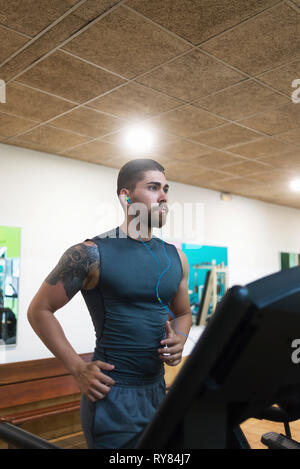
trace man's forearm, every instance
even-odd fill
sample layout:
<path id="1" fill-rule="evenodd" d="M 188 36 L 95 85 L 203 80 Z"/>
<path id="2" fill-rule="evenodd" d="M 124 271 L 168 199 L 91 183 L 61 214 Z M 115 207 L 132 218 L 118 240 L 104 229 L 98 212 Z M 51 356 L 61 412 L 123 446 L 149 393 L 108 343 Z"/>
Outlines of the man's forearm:
<path id="1" fill-rule="evenodd" d="M 179 316 L 176 316 L 170 323 L 172 328 L 176 334 L 181 339 L 182 345 L 184 345 L 187 339 L 190 329 L 192 325 L 192 313 L 189 311 Z"/>
<path id="2" fill-rule="evenodd" d="M 52 352 L 54 356 L 61 360 L 64 365 L 71 374 L 75 375 L 79 372 L 80 368 L 84 362 L 71 346 L 67 339 L 59 322 L 51 311 L 47 310 L 40 310 L 28 309 L 28 319 L 33 329 L 48 349 Z"/>

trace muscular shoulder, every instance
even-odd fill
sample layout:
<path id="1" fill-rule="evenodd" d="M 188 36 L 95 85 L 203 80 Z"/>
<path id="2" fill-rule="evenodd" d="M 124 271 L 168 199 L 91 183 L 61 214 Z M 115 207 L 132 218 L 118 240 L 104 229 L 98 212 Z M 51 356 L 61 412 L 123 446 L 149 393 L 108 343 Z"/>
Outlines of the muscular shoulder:
<path id="1" fill-rule="evenodd" d="M 46 282 L 52 285 L 56 285 L 60 280 L 63 283 L 68 297 L 71 298 L 75 293 L 81 289 L 90 289 L 95 287 L 99 281 L 100 259 L 97 245 L 91 241 L 85 241 L 85 242 L 74 245 L 67 249 L 62 256 L 54 269 L 46 279 Z"/>
<path id="2" fill-rule="evenodd" d="M 176 248 L 179 256 L 180 257 L 183 271 L 183 277 L 187 279 L 188 278 L 189 270 L 189 266 L 188 261 L 186 255 L 180 248 Z"/>

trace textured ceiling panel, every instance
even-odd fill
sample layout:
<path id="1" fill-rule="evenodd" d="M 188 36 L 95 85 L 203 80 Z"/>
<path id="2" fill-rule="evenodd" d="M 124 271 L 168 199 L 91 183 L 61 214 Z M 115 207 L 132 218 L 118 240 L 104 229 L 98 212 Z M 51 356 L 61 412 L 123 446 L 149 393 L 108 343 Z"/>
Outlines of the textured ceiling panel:
<path id="1" fill-rule="evenodd" d="M 162 92 L 170 96 L 189 102 L 198 98 L 208 95 L 245 79 L 244 75 L 224 65 L 218 61 L 204 54 L 200 50 L 195 50 L 162 66 L 138 79 L 138 82 Z"/>
<path id="2" fill-rule="evenodd" d="M 223 119 L 199 109 L 193 106 L 185 105 L 170 111 L 158 117 L 154 118 L 148 121 L 152 123 L 157 127 L 161 129 L 161 131 L 172 133 L 179 136 L 191 139 L 195 139 L 201 131 L 220 126 L 226 123 Z"/>
<path id="3" fill-rule="evenodd" d="M 300 77 L 300 60 L 296 60 L 292 62 L 276 68 L 270 71 L 264 73 L 258 76 L 259 80 L 271 86 L 275 89 L 280 91 L 290 97 L 295 88 L 292 87 L 292 82 L 296 79 Z"/>
<path id="4" fill-rule="evenodd" d="M 105 68 L 113 71 L 128 78 L 132 78 L 157 66 L 185 51 L 191 49 L 184 42 L 163 31 L 155 25 L 151 24 L 144 19 L 132 12 L 121 7 L 106 16 L 67 44 L 64 48 L 73 53 Z"/>
<path id="5" fill-rule="evenodd" d="M 124 82 L 122 79 L 93 65 L 72 56 L 61 51 L 56 51 L 48 57 L 26 72 L 19 77 L 17 81 L 27 84 L 36 88 L 79 103 L 85 102 L 115 87 Z"/>
<path id="6" fill-rule="evenodd" d="M 127 0 L 126 4 L 173 32 L 195 44 L 198 44 L 218 34 L 248 18 L 258 13 L 264 9 L 277 3 L 277 0 L 228 0 L 224 2 L 217 2 L 210 0 L 199 0 L 193 2 L 189 0 Z"/>
<path id="7" fill-rule="evenodd" d="M 117 130 L 121 127 L 125 125 L 125 122 L 118 118 L 84 107 L 80 107 L 50 122 L 52 126 L 71 131 L 72 132 L 96 138 Z"/>
<path id="8" fill-rule="evenodd" d="M 139 120 L 156 115 L 177 107 L 182 104 L 180 101 L 133 82 L 131 82 L 101 97 L 90 102 L 88 107 L 93 107 L 98 109 L 101 111 L 109 113 L 134 121 Z"/>
<path id="9" fill-rule="evenodd" d="M 296 148 L 283 142 L 270 138 L 265 137 L 253 142 L 251 142 L 236 146 L 230 149 L 231 152 L 251 159 L 260 159 L 265 157 L 279 154 L 283 155 L 287 153 L 292 152 L 296 150 Z"/>
<path id="10" fill-rule="evenodd" d="M 75 105 L 64 100 L 28 87 L 15 82 L 12 82 L 7 85 L 6 92 L 6 103 L 3 109 L 8 114 L 9 114 L 42 122 L 70 110 Z"/>
<path id="11" fill-rule="evenodd" d="M 233 120 L 238 120 L 248 116 L 254 115 L 258 113 L 263 112 L 270 108 L 290 102 L 289 98 L 282 95 L 252 80 L 247 80 L 202 99 L 196 101 L 194 105 L 228 119 Z"/>
<path id="12" fill-rule="evenodd" d="M 274 109 L 261 113 L 256 116 L 249 118 L 241 120 L 240 123 L 250 128 L 264 133 L 268 135 L 274 135 L 288 131 L 300 126 L 300 107 L 290 101 L 289 103 Z"/>
<path id="13" fill-rule="evenodd" d="M 209 41 L 201 48 L 220 58 L 230 64 L 251 75 L 256 75 L 282 64 L 286 63 L 298 57 L 300 52 L 300 40 L 299 17 L 293 8 L 282 1 L 279 5 L 244 23 L 220 36 Z"/>
<path id="14" fill-rule="evenodd" d="M 224 149 L 245 142 L 249 142 L 257 139 L 261 136 L 257 133 L 244 127 L 234 124 L 226 124 L 226 125 L 200 133 L 195 139 L 199 142 L 220 149 Z"/>
<path id="15" fill-rule="evenodd" d="M 18 117 L 8 115 L 0 112 L 0 135 L 7 137 L 11 137 L 16 135 L 22 132 L 35 126 L 36 122 L 25 119 Z"/>
<path id="16" fill-rule="evenodd" d="M 0 142 L 119 169 L 128 160 L 144 156 L 154 158 L 164 166 L 169 180 L 300 208 L 300 196 L 289 188 L 290 180 L 300 177 L 300 104 L 291 97 L 300 95 L 300 56 L 300 0 L 230 0 L 223 2 L 208 0 L 58 0 L 12 0 L 8 2 L 0 1 Z M 125 133 L 138 125 L 153 131 L 154 147 L 141 153 L 137 147 L 126 147 Z"/>
<path id="17" fill-rule="evenodd" d="M 17 141 L 22 141 L 27 143 L 29 148 L 31 144 L 34 146 L 39 145 L 46 149 L 50 152 L 60 152 L 79 144 L 89 140 L 88 137 L 83 136 L 68 132 L 45 125 L 43 125 L 31 130 L 25 134 L 16 138 Z"/>
<path id="18" fill-rule="evenodd" d="M 0 10 L 1 14 L 0 19 L 0 23 L 27 35 L 33 37 L 48 26 L 58 18 L 67 12 L 74 5 L 80 1 L 76 0 L 38 0 L 40 1 L 32 0 L 0 0 Z"/>
<path id="19" fill-rule="evenodd" d="M 29 41 L 29 39 L 15 32 L 1 26 L 0 27 L 0 42 L 1 46 L 0 51 L 0 64 L 10 57 L 14 53 L 18 51 L 21 47 Z M 1 77 L 3 76 L 1 73 Z"/>

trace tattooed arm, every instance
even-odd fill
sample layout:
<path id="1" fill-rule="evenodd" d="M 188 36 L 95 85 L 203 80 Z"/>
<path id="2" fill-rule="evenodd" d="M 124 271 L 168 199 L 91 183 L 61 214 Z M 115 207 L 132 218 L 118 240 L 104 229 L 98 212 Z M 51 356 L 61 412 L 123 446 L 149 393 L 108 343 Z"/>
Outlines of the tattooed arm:
<path id="1" fill-rule="evenodd" d="M 74 377 L 83 393 L 92 401 L 105 397 L 114 381 L 109 377 L 101 372 L 101 369 L 108 370 L 113 369 L 112 365 L 99 361 L 88 363 L 84 362 L 69 343 L 58 320 L 54 316 L 55 312 L 69 302 L 74 295 L 81 289 L 89 290 L 96 286 L 99 280 L 100 260 L 97 246 L 91 240 L 71 247 L 63 255 L 57 265 L 44 281 L 30 304 L 27 315 L 32 328 L 51 352 L 63 362 L 65 366 Z"/>

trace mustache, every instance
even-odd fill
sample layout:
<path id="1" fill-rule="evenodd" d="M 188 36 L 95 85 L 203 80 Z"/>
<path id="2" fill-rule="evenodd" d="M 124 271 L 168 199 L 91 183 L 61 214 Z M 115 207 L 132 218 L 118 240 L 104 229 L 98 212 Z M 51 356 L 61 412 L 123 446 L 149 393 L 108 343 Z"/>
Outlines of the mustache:
<path id="1" fill-rule="evenodd" d="M 166 212 L 167 214 L 169 210 L 167 205 L 166 204 L 162 204 L 153 208 L 155 210 L 153 211 L 158 211 L 162 209 L 164 209 Z"/>

